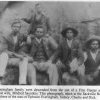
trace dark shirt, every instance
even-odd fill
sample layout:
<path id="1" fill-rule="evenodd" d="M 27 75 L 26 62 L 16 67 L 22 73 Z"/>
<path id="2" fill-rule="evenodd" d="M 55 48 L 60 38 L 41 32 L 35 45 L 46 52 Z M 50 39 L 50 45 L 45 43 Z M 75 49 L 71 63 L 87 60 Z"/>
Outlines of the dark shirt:
<path id="1" fill-rule="evenodd" d="M 30 54 L 33 58 L 35 61 L 42 61 L 40 60 L 44 61 L 48 60 L 48 57 L 43 43 L 43 40 L 41 40 L 40 44 L 36 39 L 35 37 L 33 41 L 32 40 L 32 45 Z"/>
<path id="2" fill-rule="evenodd" d="M 44 52 L 43 55 L 45 54 L 46 60 L 50 59 L 52 57 L 58 46 L 54 39 L 52 37 L 48 37 L 48 38 L 44 36 L 43 38 L 42 36 L 42 41 L 39 47 L 39 43 L 36 38 L 36 37 L 33 38 L 31 43 L 30 56 L 32 56 L 34 60 L 36 57 L 35 56 L 38 50 L 38 48 L 42 47 L 43 48 L 38 51 L 43 51 Z"/>
<path id="3" fill-rule="evenodd" d="M 69 65 L 70 62 L 75 58 L 77 58 L 82 64 L 84 60 L 84 58 L 81 45 L 79 41 L 75 39 L 74 39 L 72 43 L 71 47 L 70 49 L 67 43 L 66 39 L 63 39 L 57 50 L 52 58 L 53 63 L 54 62 L 58 61 L 56 60 L 60 58 L 60 60 L 61 60 L 63 64 L 68 65 Z"/>
<path id="4" fill-rule="evenodd" d="M 91 74 L 96 71 L 100 64 L 100 51 L 98 54 L 95 61 L 94 59 L 93 59 L 90 52 L 88 50 L 87 54 L 87 58 L 84 64 L 85 64 L 85 73 L 87 74 Z"/>
<path id="5" fill-rule="evenodd" d="M 40 19 L 37 20 L 36 17 L 36 15 L 33 16 L 29 19 L 24 18 L 23 20 L 29 24 L 30 24 L 29 31 L 28 29 L 28 34 L 33 34 L 35 32 L 35 28 L 40 25 L 42 25 L 44 28 L 45 32 L 47 32 L 51 30 L 50 27 L 50 25 L 49 18 L 48 18 L 44 15 L 42 14 L 40 18 Z"/>
<path id="6" fill-rule="evenodd" d="M 40 60 L 45 61 L 46 61 L 47 58 L 44 48 L 42 40 L 38 45 L 37 50 L 35 54 L 34 59 L 36 61 L 42 61 Z"/>
<path id="7" fill-rule="evenodd" d="M 26 40 L 27 37 L 24 35 L 20 33 L 19 33 L 17 37 L 17 41 L 15 45 L 13 38 L 13 35 L 11 34 L 7 36 L 3 36 L 7 44 L 8 48 L 8 50 L 14 52 L 18 53 L 20 49 L 21 49 L 24 44 L 23 44 Z"/>

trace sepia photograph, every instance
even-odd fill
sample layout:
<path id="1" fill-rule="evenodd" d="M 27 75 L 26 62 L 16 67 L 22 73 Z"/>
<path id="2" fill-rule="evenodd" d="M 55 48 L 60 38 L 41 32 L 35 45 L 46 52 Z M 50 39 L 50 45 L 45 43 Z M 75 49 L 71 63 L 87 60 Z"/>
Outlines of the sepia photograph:
<path id="1" fill-rule="evenodd" d="M 91 85 L 95 86 L 100 85 L 100 12 L 99 14 L 100 8 L 100 2 L 82 2 L 76 1 L 78 2 L 70 1 L 72 2 L 66 1 L 0 1 L 0 85 L 46 85 L 50 86 L 52 85 L 61 86 L 61 85 L 65 86 L 72 85 L 77 86 L 83 85 L 87 86 Z"/>

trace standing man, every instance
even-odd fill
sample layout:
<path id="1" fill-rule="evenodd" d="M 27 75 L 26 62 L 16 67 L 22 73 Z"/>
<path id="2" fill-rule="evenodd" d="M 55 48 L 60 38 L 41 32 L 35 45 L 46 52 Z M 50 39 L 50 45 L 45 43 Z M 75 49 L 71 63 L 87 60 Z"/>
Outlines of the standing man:
<path id="1" fill-rule="evenodd" d="M 93 35 L 91 36 L 90 36 L 88 40 L 86 42 L 87 51 L 84 53 L 85 61 L 84 63 L 85 67 L 85 74 L 86 82 L 89 86 L 90 84 L 93 85 L 100 84 L 100 48 L 99 50 L 100 46 L 100 37 L 98 36 Z"/>
<path id="2" fill-rule="evenodd" d="M 83 77 L 83 72 L 81 68 L 82 67 L 75 68 L 75 67 L 80 66 L 83 64 L 84 58 L 82 51 L 82 49 L 81 45 L 79 41 L 75 39 L 78 34 L 78 31 L 75 29 L 70 27 L 65 29 L 62 31 L 62 33 L 63 39 L 57 50 L 55 54 L 51 59 L 53 62 L 57 61 L 59 58 L 62 64 L 62 66 L 60 70 L 62 70 L 63 73 L 66 72 L 71 75 L 71 73 L 74 73 L 74 77 L 78 72 L 79 81 L 80 79 L 80 84 L 83 84 L 82 75 Z M 65 77 L 66 75 L 66 80 L 68 75 L 63 74 L 62 77 Z M 70 66 L 74 66 L 74 67 L 70 68 L 72 67 Z M 76 66 L 74 65 L 78 65 Z"/>
<path id="3" fill-rule="evenodd" d="M 50 30 L 50 25 L 49 18 L 46 17 L 41 10 L 42 9 L 40 4 L 38 2 L 35 6 L 35 13 L 32 17 L 31 15 L 31 18 L 27 18 L 29 19 L 25 18 L 21 19 L 23 20 L 27 23 L 30 24 L 29 31 L 28 29 L 28 34 L 33 34 L 35 30 L 35 29 L 38 25 L 42 25 L 43 26 L 46 33 L 48 33 Z"/>
<path id="4" fill-rule="evenodd" d="M 4 59 L 0 58 L 0 69 L 3 69 L 1 70 L 0 71 L 1 74 L 2 72 L 2 77 L 5 73 L 5 72 L 7 65 L 16 66 L 20 67 L 19 68 L 19 84 L 24 84 L 28 83 L 26 81 L 27 72 L 28 58 L 23 55 L 19 54 L 19 51 L 23 45 L 25 41 L 25 38 L 27 37 L 23 37 L 25 36 L 20 34 L 21 24 L 19 20 L 15 20 L 12 24 L 11 27 L 12 31 L 11 33 L 6 35 L 7 36 L 2 36 L 3 41 L 2 43 L 6 45 L 6 48 L 1 52 L 5 54 L 4 58 L 5 57 L 6 58 L 4 62 L 7 62 L 3 64 L 1 63 L 3 63 L 2 60 Z M 2 66 L 3 65 L 5 66 Z"/>
<path id="5" fill-rule="evenodd" d="M 30 84 L 35 85 L 36 85 L 36 70 L 43 71 L 45 71 L 49 76 L 50 84 L 53 85 L 57 85 L 58 83 L 58 74 L 57 70 L 56 65 L 51 63 L 49 60 L 49 59 L 52 55 L 53 53 L 57 48 L 57 44 L 52 37 L 46 37 L 45 35 L 43 26 L 37 26 L 36 30 L 35 31 L 35 36 L 33 40 L 32 41 L 32 46 L 30 54 L 33 58 L 34 62 L 33 60 L 33 63 L 30 63 L 28 67 L 28 77 L 29 75 L 28 79 L 30 80 Z"/>

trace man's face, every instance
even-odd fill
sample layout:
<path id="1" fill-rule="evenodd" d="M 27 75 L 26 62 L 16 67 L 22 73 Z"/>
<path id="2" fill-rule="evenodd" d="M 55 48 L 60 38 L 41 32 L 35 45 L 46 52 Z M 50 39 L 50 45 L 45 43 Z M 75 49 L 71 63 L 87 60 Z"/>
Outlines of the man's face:
<path id="1" fill-rule="evenodd" d="M 91 49 L 95 50 L 99 48 L 99 42 L 96 40 L 95 40 L 91 42 Z"/>
<path id="2" fill-rule="evenodd" d="M 66 34 L 67 38 L 69 39 L 73 39 L 73 36 L 74 34 L 72 30 L 68 30 Z"/>
<path id="3" fill-rule="evenodd" d="M 20 31 L 21 27 L 21 24 L 20 23 L 17 23 L 13 24 L 11 28 L 12 28 L 12 31 L 16 33 Z"/>
<path id="4" fill-rule="evenodd" d="M 40 39 L 44 34 L 44 32 L 43 28 L 37 28 L 35 33 L 36 37 Z"/>
<path id="5" fill-rule="evenodd" d="M 42 9 L 41 5 L 36 5 L 36 7 L 35 8 L 37 13 L 41 13 L 41 9 Z"/>

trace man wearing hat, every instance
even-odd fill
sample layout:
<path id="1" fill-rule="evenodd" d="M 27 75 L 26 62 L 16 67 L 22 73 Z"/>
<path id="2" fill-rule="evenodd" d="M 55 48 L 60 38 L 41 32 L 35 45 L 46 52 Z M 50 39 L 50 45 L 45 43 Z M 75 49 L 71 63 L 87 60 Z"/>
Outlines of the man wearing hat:
<path id="1" fill-rule="evenodd" d="M 100 70 L 100 48 L 99 50 L 100 46 L 100 36 L 97 36 L 93 35 L 91 36 L 90 36 L 88 40 L 86 42 L 86 46 L 87 50 L 84 54 L 85 60 L 84 64 L 85 66 L 85 76 L 86 84 L 89 84 L 87 85 L 92 84 L 93 85 L 100 84 L 100 80 L 99 82 L 100 78 L 99 80 Z"/>
<path id="2" fill-rule="evenodd" d="M 78 76 L 80 80 L 81 83 L 79 84 L 82 84 L 82 80 L 81 79 L 83 78 L 79 77 L 83 75 L 81 74 L 83 74 L 81 68 L 77 68 L 76 69 L 74 68 L 74 66 L 71 70 L 70 65 L 73 66 L 76 64 L 78 65 L 75 67 L 80 66 L 83 64 L 84 58 L 81 45 L 79 41 L 75 39 L 78 34 L 78 31 L 75 29 L 70 27 L 65 29 L 61 32 L 61 33 L 63 37 L 63 39 L 56 52 L 52 58 L 50 59 L 54 62 L 57 61 L 58 58 L 60 58 L 61 63 L 62 61 L 63 67 L 59 70 L 62 70 L 62 72 L 74 73 L 76 74 L 77 72 L 78 71 L 79 76 L 78 74 Z M 74 61 L 75 63 L 75 64 L 73 63 Z M 76 71 L 76 70 L 77 69 L 79 70 Z M 65 74 L 64 76 L 66 76 Z"/>

